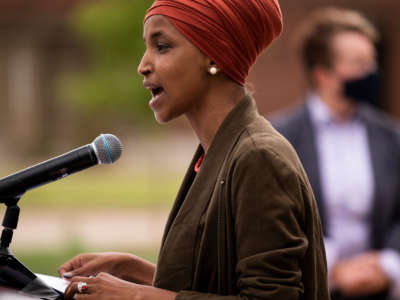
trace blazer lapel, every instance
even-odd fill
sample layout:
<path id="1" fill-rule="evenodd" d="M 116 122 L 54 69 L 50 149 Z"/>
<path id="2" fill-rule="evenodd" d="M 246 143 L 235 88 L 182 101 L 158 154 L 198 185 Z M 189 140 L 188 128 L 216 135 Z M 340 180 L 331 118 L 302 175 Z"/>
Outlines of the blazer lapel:
<path id="1" fill-rule="evenodd" d="M 206 209 L 216 185 L 221 169 L 225 160 L 247 123 L 257 116 L 255 102 L 251 98 L 246 97 L 230 112 L 220 127 L 203 161 L 197 176 L 194 171 L 194 166 L 203 151 L 201 146 L 198 148 L 184 179 L 183 183 L 180 189 L 167 222 L 160 251 L 156 274 L 154 280 L 154 286 L 176 290 L 183 287 L 189 289 L 192 283 L 193 269 L 193 256 L 195 255 L 196 241 L 198 237 L 198 230 L 203 213 Z"/>
<path id="2" fill-rule="evenodd" d="M 165 244 L 166 237 L 177 214 L 191 186 L 196 175 L 194 168 L 195 165 L 202 154 L 204 152 L 201 146 L 198 147 L 193 157 L 189 167 L 186 173 L 177 195 L 172 208 L 169 215 L 164 231 L 161 247 L 162 249 L 164 242 Z"/>
<path id="3" fill-rule="evenodd" d="M 390 170 L 397 167 L 390 161 L 393 156 L 391 152 L 393 148 L 391 143 L 392 139 L 386 132 L 376 125 L 375 118 L 371 113 L 368 107 L 362 107 L 360 110 L 360 114 L 366 124 L 374 179 L 374 192 L 371 216 L 372 220 L 371 225 L 371 238 L 372 246 L 377 247 L 379 243 L 378 240 L 382 240 L 382 236 L 385 234 L 385 224 L 390 218 L 390 214 L 396 198 L 392 196 L 397 193 L 390 188 L 397 185 L 397 183 L 390 184 L 389 182 L 398 180 L 398 178 L 393 178 L 392 174 L 397 174 L 396 170 L 395 172 Z"/>
<path id="4" fill-rule="evenodd" d="M 243 129 L 250 120 L 256 116 L 256 106 L 254 101 L 249 97 L 245 97 L 228 115 L 223 122 L 214 138 L 208 151 L 203 161 L 199 172 L 194 179 L 193 183 L 188 191 L 184 201 L 180 204 L 176 203 L 176 207 L 180 206 L 179 212 L 176 214 L 175 221 L 177 223 L 184 221 L 199 222 L 201 217 L 207 206 L 215 187 L 218 175 L 224 162 L 230 151 L 233 147 Z"/>
<path id="5" fill-rule="evenodd" d="M 319 162 L 315 136 L 315 132 L 307 105 L 305 105 L 299 115 L 298 130 L 298 136 L 293 143 L 296 147 L 296 149 L 303 164 L 313 190 L 314 195 L 317 201 L 323 227 L 324 234 L 326 235 L 327 214 L 325 213 L 324 196 L 322 192 L 320 176 Z"/>

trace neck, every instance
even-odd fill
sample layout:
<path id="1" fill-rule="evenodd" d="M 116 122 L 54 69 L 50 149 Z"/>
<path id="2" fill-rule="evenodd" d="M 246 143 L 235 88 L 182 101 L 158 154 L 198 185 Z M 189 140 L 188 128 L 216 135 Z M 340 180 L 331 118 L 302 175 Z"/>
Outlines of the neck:
<path id="1" fill-rule="evenodd" d="M 325 91 L 320 89 L 316 91 L 320 96 L 321 100 L 326 104 L 332 113 L 335 118 L 340 121 L 345 121 L 349 119 L 354 113 L 356 106 L 352 101 L 340 95 L 334 94 L 329 91 Z"/>
<path id="2" fill-rule="evenodd" d="M 230 82 L 224 85 L 219 85 L 218 89 L 211 90 L 206 96 L 199 100 L 199 104 L 192 110 L 185 115 L 198 138 L 203 148 L 205 153 L 207 153 L 212 141 L 225 118 L 240 101 L 245 95 L 245 88 Z"/>

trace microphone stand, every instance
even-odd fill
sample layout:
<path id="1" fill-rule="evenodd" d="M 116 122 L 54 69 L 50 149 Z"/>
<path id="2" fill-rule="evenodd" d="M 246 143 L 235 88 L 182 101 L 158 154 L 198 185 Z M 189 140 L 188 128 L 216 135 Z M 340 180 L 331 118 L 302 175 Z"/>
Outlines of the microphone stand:
<path id="1" fill-rule="evenodd" d="M 20 200 L 21 196 L 10 196 L 8 197 L 0 197 L 0 203 L 4 203 L 7 207 L 2 224 L 3 228 L 0 240 L 0 283 L 9 287 L 19 289 L 30 280 L 37 278 L 34 274 L 15 258 L 9 248 L 12 241 L 13 231 L 17 228 L 19 217 L 20 209 L 17 202 Z"/>
<path id="2" fill-rule="evenodd" d="M 19 217 L 20 209 L 18 205 L 21 195 L 17 196 L 5 197 L 0 197 L 0 203 L 4 203 L 7 207 L 2 224 L 3 228 L 0 240 L 0 286 L 3 285 L 7 287 L 22 291 L 22 292 L 36 296 L 46 300 L 56 300 L 63 299 L 63 294 L 60 292 L 48 286 L 43 282 L 32 272 L 14 257 L 9 248 L 12 241 L 13 231 L 17 228 Z"/>
<path id="3" fill-rule="evenodd" d="M 13 235 L 13 231 L 17 228 L 19 217 L 20 209 L 18 205 L 18 201 L 19 201 L 21 196 L 16 196 L 14 197 L 8 197 L 4 199 L 0 199 L 0 202 L 5 204 L 7 207 L 3 220 L 2 224 L 3 228 L 0 240 L 0 251 L 2 256 L 5 253 L 12 255 L 9 249 L 9 246 L 12 240 Z"/>

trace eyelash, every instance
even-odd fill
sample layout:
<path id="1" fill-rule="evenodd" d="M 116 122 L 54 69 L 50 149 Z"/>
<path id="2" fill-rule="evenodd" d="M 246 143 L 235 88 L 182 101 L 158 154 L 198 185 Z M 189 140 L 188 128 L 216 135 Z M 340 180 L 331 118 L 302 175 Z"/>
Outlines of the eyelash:
<path id="1" fill-rule="evenodd" d="M 158 51 L 158 52 L 163 53 L 165 52 L 170 48 L 169 45 L 162 43 L 158 43 L 157 42 L 156 47 Z"/>

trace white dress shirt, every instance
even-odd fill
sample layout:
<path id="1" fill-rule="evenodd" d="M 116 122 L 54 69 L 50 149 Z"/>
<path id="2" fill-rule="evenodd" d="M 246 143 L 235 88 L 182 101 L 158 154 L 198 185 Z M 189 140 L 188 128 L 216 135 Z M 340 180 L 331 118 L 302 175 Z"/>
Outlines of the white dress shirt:
<path id="1" fill-rule="evenodd" d="M 368 140 L 366 125 L 358 118 L 356 114 L 346 121 L 335 119 L 330 110 L 317 94 L 312 94 L 307 103 L 310 113 L 315 133 L 317 151 L 320 169 L 320 176 L 322 191 L 325 201 L 325 208 L 328 221 L 327 225 L 330 237 L 324 237 L 328 267 L 328 275 L 336 262 L 370 250 L 370 226 L 374 192 L 374 178 Z M 392 280 L 391 294 L 393 299 L 400 299 L 400 254 L 392 249 L 385 249 L 380 252 L 379 261 L 382 268 Z"/>

